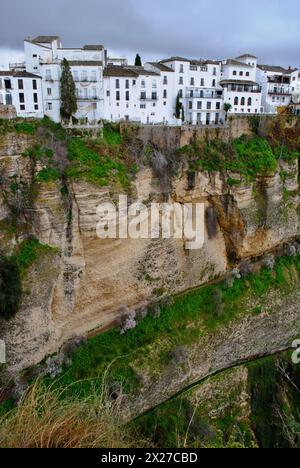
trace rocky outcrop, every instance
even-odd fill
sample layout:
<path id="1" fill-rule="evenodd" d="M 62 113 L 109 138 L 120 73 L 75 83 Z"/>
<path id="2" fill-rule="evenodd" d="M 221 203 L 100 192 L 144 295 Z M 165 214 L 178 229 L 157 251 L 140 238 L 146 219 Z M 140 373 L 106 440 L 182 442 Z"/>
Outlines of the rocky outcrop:
<path id="1" fill-rule="evenodd" d="M 206 283 L 227 273 L 230 262 L 260 255 L 299 235 L 297 165 L 285 165 L 272 177 L 258 179 L 255 183 L 229 186 L 221 174 L 196 173 L 192 186 L 185 170 L 174 180 L 170 198 L 176 202 L 204 202 L 206 211 L 205 245 L 200 251 L 186 251 L 184 240 L 122 240 L 100 239 L 96 237 L 97 207 L 102 201 L 114 199 L 115 195 L 106 188 L 100 188 L 83 181 L 67 182 L 67 195 L 60 182 L 35 184 L 30 159 L 20 155 L 34 143 L 31 136 L 9 134 L 0 140 L 0 171 L 3 182 L 0 192 L 0 221 L 5 222 L 9 214 L 8 200 L 5 191 L 9 192 L 12 177 L 34 188 L 30 205 L 24 207 L 24 221 L 27 232 L 21 231 L 18 236 L 33 234 L 43 243 L 49 244 L 59 250 L 49 269 L 50 279 L 45 274 L 32 274 L 28 294 L 24 299 L 21 310 L 14 320 L 8 324 L 1 323 L 1 338 L 6 339 L 8 352 L 8 367 L 16 371 L 37 363 L 46 355 L 56 351 L 70 337 L 110 326 L 118 316 L 118 311 L 122 306 L 139 307 L 141 303 L 155 301 L 165 296 L 179 293 Z M 235 354 L 235 362 L 250 354 L 250 345 L 241 338 L 241 329 L 233 327 L 228 348 L 220 336 L 213 339 L 218 342 L 219 355 L 214 349 L 201 370 L 196 358 L 194 374 L 187 379 L 187 383 L 207 374 L 213 360 L 215 369 L 222 368 L 222 358 L 228 363 L 228 356 Z M 137 199 L 147 204 L 152 200 L 161 200 L 161 189 L 158 181 L 148 167 L 138 173 L 134 185 L 132 201 Z M 241 324 L 247 331 L 251 343 L 251 334 L 255 333 L 263 339 L 265 330 L 271 331 L 269 316 Z M 6 231 L 0 229 L 1 242 L 8 252 L 18 240 L 15 233 L 8 237 Z M 286 345 L 291 336 L 287 331 L 278 335 L 269 351 Z M 209 355 L 209 340 L 201 348 L 205 354 Z M 297 313 L 296 306 L 286 312 L 293 317 Z M 41 306 L 33 305 L 38 303 L 37 291 L 41 291 Z M 159 387 L 156 388 L 155 401 L 159 401 Z M 263 346 L 258 344 L 257 351 L 263 353 Z M 183 144 L 180 136 L 177 144 Z M 177 388 L 175 378 L 173 390 Z M 277 318 L 281 324 L 281 314 Z"/>

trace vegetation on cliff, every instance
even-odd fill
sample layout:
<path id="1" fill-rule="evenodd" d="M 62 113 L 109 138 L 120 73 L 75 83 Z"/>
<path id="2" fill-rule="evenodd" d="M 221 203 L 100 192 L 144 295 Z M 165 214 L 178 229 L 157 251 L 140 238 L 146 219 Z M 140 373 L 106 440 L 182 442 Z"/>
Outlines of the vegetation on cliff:
<path id="1" fill-rule="evenodd" d="M 8 257 L 0 254 L 0 317 L 8 320 L 16 314 L 20 306 L 23 291 L 22 288 L 22 281 L 28 270 L 41 256 L 54 251 L 51 247 L 41 244 L 40 244 L 38 240 L 32 237 L 22 242 L 17 246 L 16 246 L 12 255 Z"/>

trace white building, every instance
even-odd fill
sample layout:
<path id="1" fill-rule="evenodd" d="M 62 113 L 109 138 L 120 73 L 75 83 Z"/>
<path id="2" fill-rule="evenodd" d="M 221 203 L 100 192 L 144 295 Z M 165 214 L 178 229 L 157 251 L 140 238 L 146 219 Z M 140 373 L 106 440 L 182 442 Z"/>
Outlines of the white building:
<path id="1" fill-rule="evenodd" d="M 171 57 L 160 62 L 174 71 L 172 94 L 173 110 L 174 114 L 177 94 L 180 96 L 184 111 L 185 122 L 192 124 L 201 124 L 206 125 L 213 124 L 217 124 L 224 121 L 223 100 L 223 91 L 219 84 L 221 73 L 221 67 L 220 62 L 210 61 L 195 60 L 179 57 Z"/>
<path id="2" fill-rule="evenodd" d="M 32 117 L 39 118 L 43 118 L 44 114 L 43 109 L 42 80 L 40 76 L 22 70 L 18 71 L 0 71 L 0 104 L 9 105 L 14 105 L 18 117 L 27 118 Z"/>
<path id="3" fill-rule="evenodd" d="M 290 68 L 289 69 L 285 69 L 279 66 L 258 65 L 257 70 L 257 80 L 261 83 L 262 89 L 262 101 L 263 111 L 266 113 L 277 113 L 279 107 L 285 107 L 291 104 L 293 95 L 299 95 L 300 89 L 299 70 Z"/>
<path id="4" fill-rule="evenodd" d="M 224 104 L 230 105 L 230 114 L 243 114 L 276 113 L 279 107 L 294 105 L 293 110 L 298 113 L 300 98 L 300 75 L 297 69 L 257 65 L 257 58 L 251 54 L 245 54 L 233 59 L 223 61 L 205 60 L 196 60 L 175 56 L 156 62 L 146 63 L 144 67 L 129 66 L 126 58 L 109 58 L 103 45 L 87 45 L 80 48 L 63 48 L 59 36 L 39 36 L 34 39 L 29 38 L 24 41 L 25 55 L 26 61 L 22 64 L 11 64 L 9 72 L 1 72 L 0 89 L 0 103 L 14 103 L 19 117 L 41 117 L 45 114 L 55 121 L 60 123 L 61 117 L 60 83 L 62 59 L 68 59 L 76 88 L 78 110 L 74 117 L 80 123 L 98 124 L 103 119 L 116 122 L 124 120 L 152 124 L 180 125 L 183 121 L 188 124 L 199 125 L 215 125 L 223 124 L 225 120 Z M 176 113 L 176 103 L 179 96 L 181 107 L 179 119 Z"/>
<path id="5" fill-rule="evenodd" d="M 60 93 L 61 62 L 65 57 L 69 62 L 76 86 L 78 106 L 78 110 L 74 117 L 85 122 L 96 123 L 103 118 L 103 69 L 106 62 L 106 51 L 102 45 L 87 45 L 82 48 L 63 48 L 59 36 L 40 36 L 34 39 L 26 39 L 24 42 L 26 62 L 26 71 L 42 76 L 43 90 L 44 113 L 56 122 L 61 121 L 60 110 L 61 106 Z"/>
<path id="6" fill-rule="evenodd" d="M 145 123 L 153 123 L 164 122 L 163 109 L 163 95 L 161 74 L 142 67 L 128 66 L 107 66 L 104 71 L 104 119 L 115 122 L 124 120 Z"/>
<path id="7" fill-rule="evenodd" d="M 261 103 L 262 97 L 260 84 L 256 80 L 257 58 L 250 54 L 246 54 L 240 56 L 235 59 L 230 59 L 222 62 L 222 77 L 220 84 L 224 89 L 224 103 L 230 104 L 231 108 L 229 113 L 236 114 L 256 114 L 261 112 Z"/>

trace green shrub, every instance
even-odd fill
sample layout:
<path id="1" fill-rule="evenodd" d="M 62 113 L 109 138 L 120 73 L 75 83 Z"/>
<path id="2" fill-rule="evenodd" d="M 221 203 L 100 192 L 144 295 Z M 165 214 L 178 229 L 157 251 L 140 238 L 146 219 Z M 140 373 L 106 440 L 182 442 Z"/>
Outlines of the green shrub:
<path id="1" fill-rule="evenodd" d="M 19 133 L 23 133 L 33 135 L 36 133 L 36 129 L 37 127 L 36 123 L 23 121 L 24 122 L 18 122 L 14 124 L 15 130 Z"/>
<path id="2" fill-rule="evenodd" d="M 36 178 L 38 182 L 46 182 L 55 181 L 59 179 L 60 175 L 58 170 L 54 168 L 44 168 L 37 174 Z"/>

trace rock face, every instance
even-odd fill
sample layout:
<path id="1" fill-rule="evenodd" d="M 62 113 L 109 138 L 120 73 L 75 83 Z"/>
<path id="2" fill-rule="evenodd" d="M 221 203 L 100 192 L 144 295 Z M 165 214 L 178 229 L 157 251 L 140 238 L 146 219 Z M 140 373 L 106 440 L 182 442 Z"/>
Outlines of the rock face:
<path id="1" fill-rule="evenodd" d="M 16 371 L 37 363 L 46 355 L 55 351 L 70 337 L 109 326 L 115 321 L 121 306 L 138 307 L 141 303 L 156 300 L 166 295 L 176 294 L 198 286 L 225 274 L 229 267 L 229 261 L 258 256 L 299 235 L 297 164 L 280 168 L 285 174 L 284 178 L 280 177 L 280 170 L 272 177 L 258 179 L 254 184 L 229 187 L 221 174 L 196 173 L 192 186 L 185 169 L 174 182 L 170 197 L 172 201 L 180 203 L 201 202 L 205 204 L 206 213 L 205 244 L 201 250 L 185 250 L 185 240 L 125 240 L 99 239 L 96 234 L 97 206 L 102 202 L 114 199 L 115 194 L 85 182 L 69 182 L 67 200 L 59 182 L 34 184 L 34 195 L 23 211 L 27 229 L 42 242 L 58 248 L 60 253 L 53 256 L 49 266 L 43 262 L 30 277 L 28 294 L 24 299 L 20 313 L 7 324 L 0 322 L 1 338 L 7 342 L 8 369 Z M 9 134 L 0 138 L 0 171 L 2 183 L 0 194 L 0 222 L 4 224 L 9 214 L 8 200 L 15 195 L 8 191 L 12 180 L 32 185 L 34 176 L 29 159 L 20 156 L 33 142 L 31 137 Z M 162 200 L 158 181 L 150 169 L 145 168 L 138 173 L 131 202 L 137 200 L 147 203 L 151 200 Z M 232 329 L 231 348 L 220 338 L 219 355 L 212 354 L 210 360 L 202 363 L 203 371 L 196 366 L 197 378 L 208 373 L 213 359 L 217 368 L 221 368 L 226 355 L 236 352 L 237 360 L 246 354 L 249 343 L 243 343 L 244 349 L 239 349 L 240 343 Z M 16 241 L 15 234 L 8 236 L 5 230 L 0 230 L 0 239 L 4 250 L 10 252 Z M 267 318 L 264 324 L 243 324 L 253 331 L 262 334 L 271 326 Z M 279 342 L 274 341 L 274 350 L 287 342 L 278 338 Z M 279 313 L 274 328 L 282 319 Z M 298 311 L 291 308 L 290 313 L 295 315 Z"/>
<path id="2" fill-rule="evenodd" d="M 130 419 L 158 405 L 184 389 L 196 384 L 210 376 L 248 361 L 254 360 L 260 357 L 267 356 L 291 348 L 294 340 L 300 331 L 300 314 L 299 303 L 300 297 L 299 284 L 288 294 L 282 294 L 279 290 L 268 293 L 263 301 L 263 313 L 258 316 L 248 314 L 257 303 L 248 303 L 245 311 L 245 315 L 231 322 L 227 326 L 219 328 L 201 338 L 193 344 L 189 345 L 187 354 L 179 365 L 172 360 L 166 365 L 154 376 L 151 367 L 139 369 L 133 365 L 137 374 L 142 373 L 143 377 L 143 385 L 138 394 L 129 398 L 124 408 L 124 417 Z M 156 361 L 154 355 L 151 360 Z"/>

